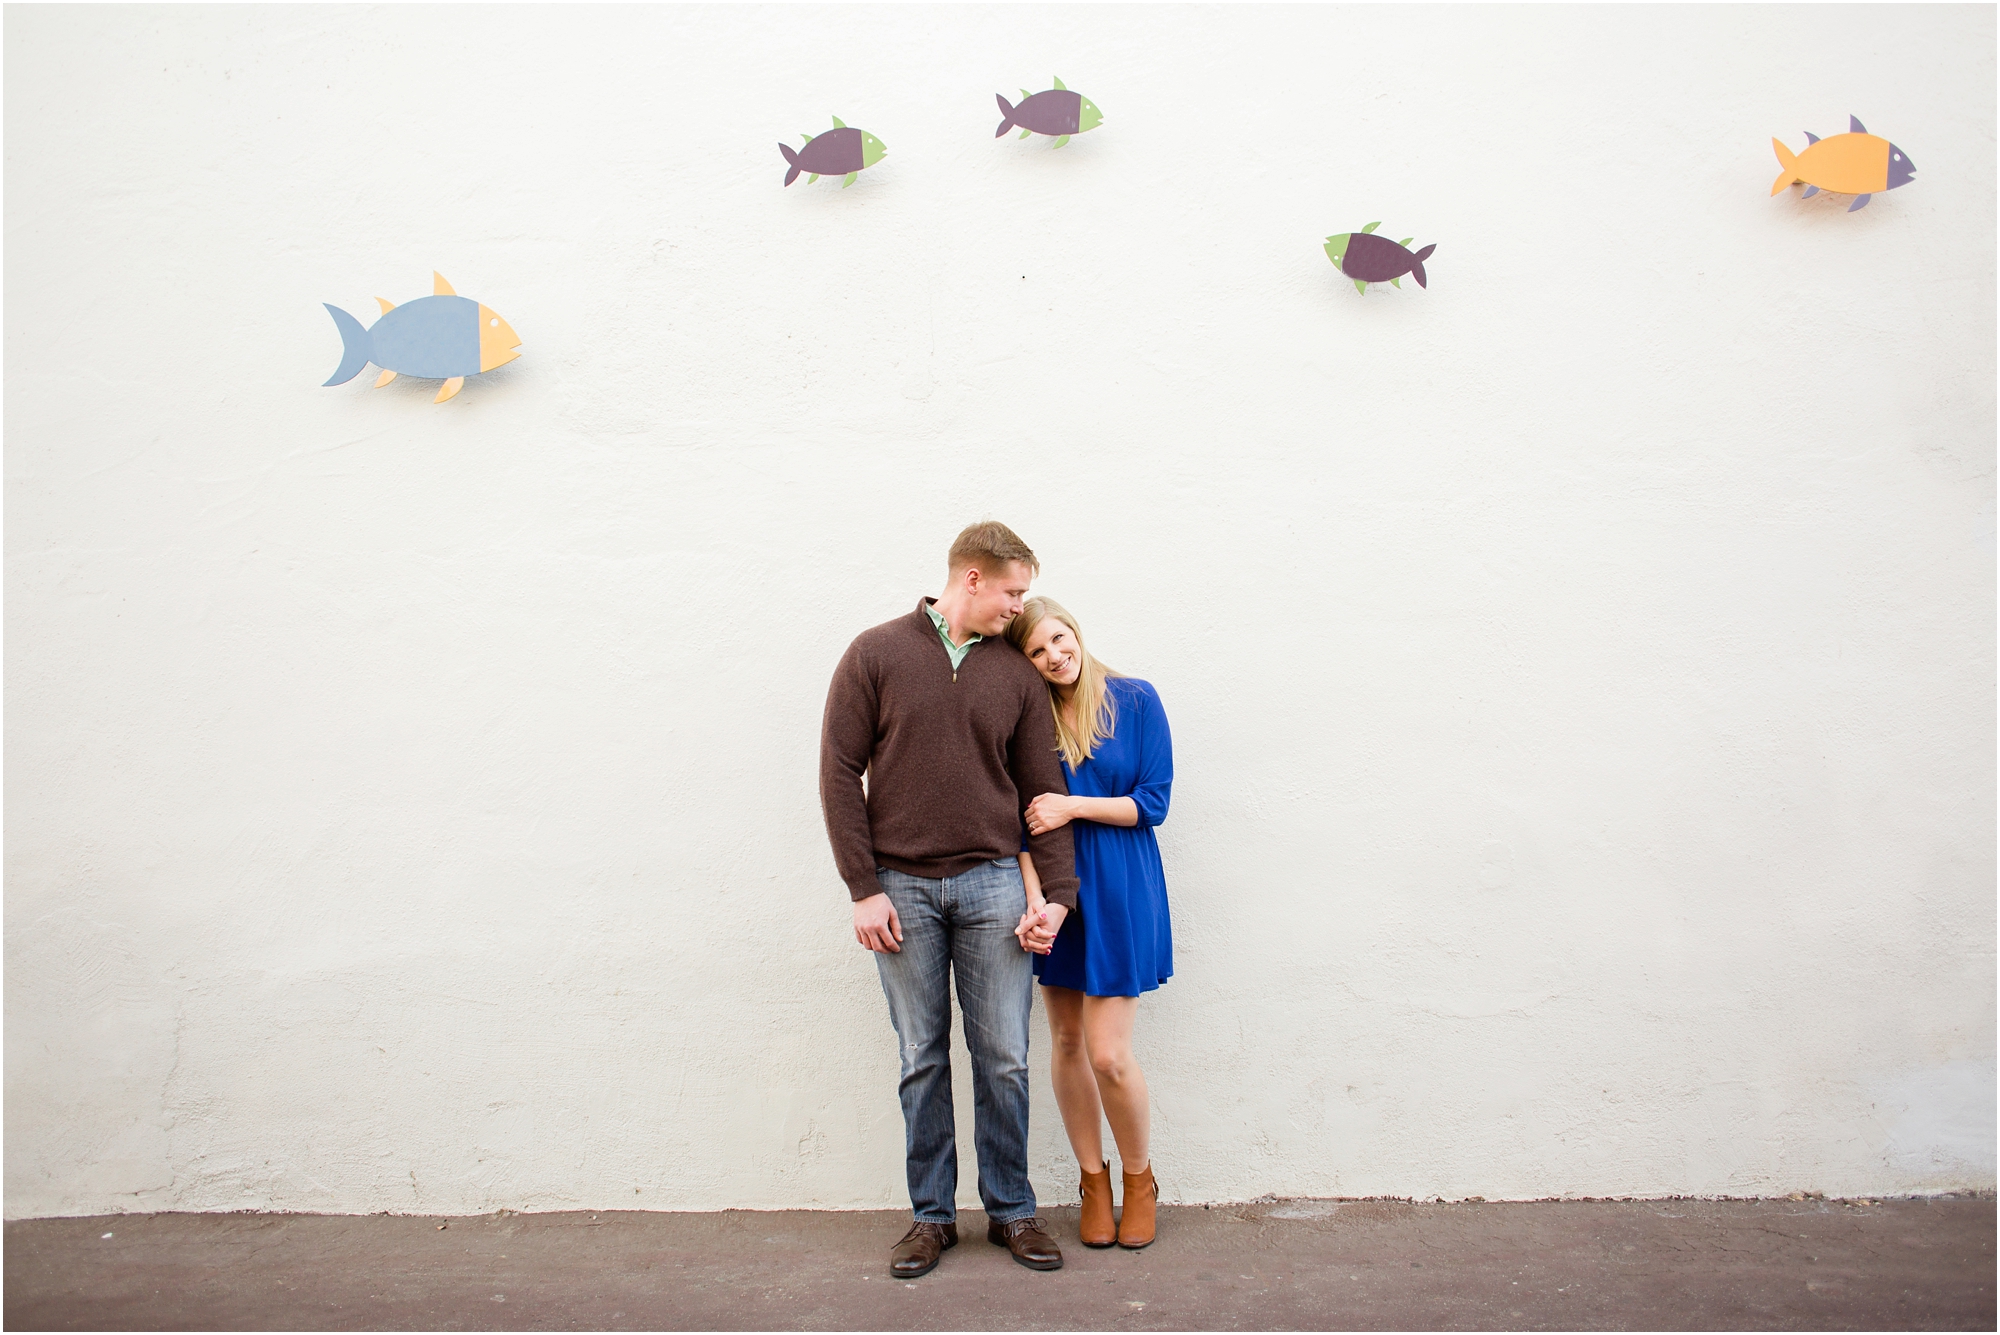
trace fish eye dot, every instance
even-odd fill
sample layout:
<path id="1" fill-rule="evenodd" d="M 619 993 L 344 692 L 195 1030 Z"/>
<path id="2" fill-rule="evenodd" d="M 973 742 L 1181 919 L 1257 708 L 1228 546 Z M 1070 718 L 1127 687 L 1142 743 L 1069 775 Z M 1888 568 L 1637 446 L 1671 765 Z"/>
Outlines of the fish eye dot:
<path id="1" fill-rule="evenodd" d="M 497 327 L 499 322 L 497 317 L 495 317 L 490 320 L 490 327 Z"/>

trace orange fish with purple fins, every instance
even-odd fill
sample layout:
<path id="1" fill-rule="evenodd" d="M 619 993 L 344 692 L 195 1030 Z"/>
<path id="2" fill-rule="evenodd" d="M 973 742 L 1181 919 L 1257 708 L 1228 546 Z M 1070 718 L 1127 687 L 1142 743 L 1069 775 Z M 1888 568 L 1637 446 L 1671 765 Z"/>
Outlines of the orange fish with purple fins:
<path id="1" fill-rule="evenodd" d="M 1907 154 L 1888 140 L 1869 134 L 1859 120 L 1850 114 L 1850 132 L 1822 138 L 1805 131 L 1807 148 L 1795 155 L 1776 137 L 1771 141 L 1782 169 L 1770 192 L 1774 196 L 1796 182 L 1807 184 L 1802 199 L 1823 191 L 1856 196 L 1847 211 L 1854 212 L 1867 205 L 1874 194 L 1902 186 L 1913 180 L 1915 169 Z"/>

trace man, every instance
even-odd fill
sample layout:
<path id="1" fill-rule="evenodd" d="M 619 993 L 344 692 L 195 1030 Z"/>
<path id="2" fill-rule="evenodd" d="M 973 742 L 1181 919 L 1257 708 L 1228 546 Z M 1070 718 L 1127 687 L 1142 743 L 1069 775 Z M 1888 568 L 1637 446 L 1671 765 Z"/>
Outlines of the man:
<path id="1" fill-rule="evenodd" d="M 891 1251 L 891 1273 L 901 1279 L 926 1274 L 955 1242 L 957 1165 L 950 1065 L 950 985 L 954 972 L 973 1071 L 979 1192 L 989 1220 L 988 1238 L 1030 1269 L 1060 1269 L 1062 1253 L 1041 1226 L 1027 1170 L 1031 961 L 1016 933 L 1027 903 L 1018 861 L 1026 804 L 1044 792 L 1066 794 L 1047 689 L 1030 663 L 1000 635 L 1019 612 L 1040 563 L 1017 535 L 998 522 L 966 527 L 950 548 L 946 590 L 905 615 L 857 636 L 836 667 L 824 714 L 820 781 L 823 810 L 839 873 L 851 892 L 855 938 L 875 956 L 901 1053 L 900 1099 L 906 1127 L 907 1175 L 915 1222 Z M 1050 939 L 1077 900 L 1071 833 L 1066 826 L 1028 841 L 1049 907 L 1039 939 Z"/>

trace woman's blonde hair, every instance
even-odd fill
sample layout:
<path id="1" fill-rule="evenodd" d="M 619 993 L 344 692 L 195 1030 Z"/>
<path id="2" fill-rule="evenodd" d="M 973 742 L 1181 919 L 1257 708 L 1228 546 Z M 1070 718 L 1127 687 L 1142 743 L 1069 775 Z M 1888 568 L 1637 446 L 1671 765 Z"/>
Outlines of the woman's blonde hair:
<path id="1" fill-rule="evenodd" d="M 1011 620 L 1006 633 L 1011 643 L 1025 652 L 1026 644 L 1041 621 L 1052 616 L 1071 631 L 1080 665 L 1075 691 L 1076 708 L 1073 717 L 1081 721 L 1081 727 L 1073 727 L 1063 711 L 1055 686 L 1048 686 L 1058 739 L 1058 750 L 1073 771 L 1091 756 L 1098 744 L 1115 734 L 1116 710 L 1106 685 L 1108 679 L 1124 675 L 1106 666 L 1089 653 L 1076 619 L 1062 606 L 1044 595 L 1027 598 L 1022 613 Z"/>

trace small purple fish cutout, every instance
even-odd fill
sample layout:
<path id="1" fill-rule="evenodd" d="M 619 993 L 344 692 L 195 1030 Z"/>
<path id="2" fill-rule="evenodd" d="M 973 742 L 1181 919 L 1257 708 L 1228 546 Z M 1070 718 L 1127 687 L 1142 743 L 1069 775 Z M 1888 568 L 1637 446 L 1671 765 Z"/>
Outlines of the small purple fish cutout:
<path id="1" fill-rule="evenodd" d="M 1003 117 L 994 137 L 1004 137 L 1010 129 L 1021 128 L 1023 139 L 1033 132 L 1057 138 L 1056 148 L 1065 145 L 1071 136 L 1088 131 L 1102 123 L 1102 114 L 1090 100 L 1066 88 L 1058 76 L 1053 89 L 1030 94 L 1024 88 L 1020 104 L 1012 104 L 1002 95 L 995 96 Z"/>
<path id="2" fill-rule="evenodd" d="M 994 136 L 1003 137 L 1008 131 L 1017 127 L 1050 136 L 1074 135 L 1080 131 L 1082 96 L 1071 90 L 1047 90 L 1026 97 L 1018 105 L 1010 104 L 1004 96 L 996 94 L 996 100 L 1004 117 Z"/>
<path id="3" fill-rule="evenodd" d="M 807 142 L 803 148 L 796 150 L 781 142 L 780 150 L 789 166 L 783 185 L 790 186 L 803 171 L 814 181 L 824 174 L 844 176 L 843 187 L 851 185 L 856 174 L 879 161 L 886 152 L 882 142 L 869 132 L 847 126 L 835 116 L 835 128 L 815 136 L 806 135 Z"/>
<path id="4" fill-rule="evenodd" d="M 1420 287 L 1428 286 L 1422 263 L 1435 249 L 1435 244 L 1415 254 L 1388 238 L 1361 233 L 1351 238 L 1342 270 L 1348 277 L 1365 282 L 1388 282 L 1407 273 L 1414 277 Z"/>
<path id="5" fill-rule="evenodd" d="M 1367 284 L 1387 282 L 1400 286 L 1399 279 L 1406 274 L 1414 277 L 1419 287 L 1427 287 L 1427 277 L 1423 262 L 1436 250 L 1435 243 L 1413 253 L 1407 246 L 1373 234 L 1379 223 L 1371 223 L 1361 231 L 1328 237 L 1324 249 L 1339 271 L 1365 293 Z"/>

